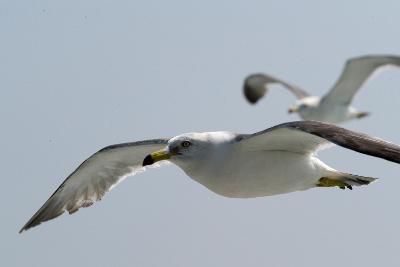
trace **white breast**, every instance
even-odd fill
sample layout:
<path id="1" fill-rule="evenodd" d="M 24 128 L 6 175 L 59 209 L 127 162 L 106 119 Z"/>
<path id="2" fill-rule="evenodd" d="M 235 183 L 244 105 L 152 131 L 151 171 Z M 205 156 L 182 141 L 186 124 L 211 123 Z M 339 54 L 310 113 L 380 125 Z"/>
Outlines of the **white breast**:
<path id="1" fill-rule="evenodd" d="M 221 155 L 216 155 L 212 162 L 219 163 L 208 166 L 203 166 L 193 169 L 183 169 L 191 178 L 218 194 L 229 197 L 245 198 L 267 196 L 308 189 L 314 187 L 326 166 L 322 162 L 315 158 L 307 155 L 283 151 L 267 151 L 245 152 L 237 153 L 233 150 Z"/>

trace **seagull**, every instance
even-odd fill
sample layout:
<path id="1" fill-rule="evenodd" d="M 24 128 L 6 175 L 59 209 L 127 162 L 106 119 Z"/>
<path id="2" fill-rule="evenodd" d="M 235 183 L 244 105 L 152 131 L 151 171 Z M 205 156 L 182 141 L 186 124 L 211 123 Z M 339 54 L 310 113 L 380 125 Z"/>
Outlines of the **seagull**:
<path id="1" fill-rule="evenodd" d="M 287 89 L 295 95 L 298 100 L 296 104 L 287 111 L 291 113 L 297 112 L 303 120 L 314 120 L 338 124 L 349 120 L 362 118 L 368 116 L 370 113 L 357 110 L 351 103 L 355 95 L 362 86 L 375 71 L 385 66 L 400 66 L 400 57 L 389 55 L 368 55 L 359 57 L 352 58 L 347 61 L 340 77 L 330 91 L 322 97 L 312 96 L 304 90 L 296 86 L 269 75 L 259 73 L 249 75 L 244 82 L 244 95 L 250 103 L 254 104 L 267 93 L 271 85 L 279 85 Z"/>
<path id="2" fill-rule="evenodd" d="M 369 184 L 377 178 L 356 175 L 338 171 L 328 166 L 316 157 L 316 152 L 332 144 L 400 164 L 400 146 L 388 142 L 380 139 L 325 123 L 314 121 L 298 121 L 281 124 L 253 134 L 238 134 L 230 132 L 217 132 L 187 133 L 171 138 L 165 138 L 118 144 L 105 147 L 85 160 L 76 170 L 72 172 L 44 204 L 21 229 L 19 233 L 23 231 L 59 216 L 67 211 L 71 214 L 83 207 L 87 207 L 102 198 L 104 194 L 124 179 L 160 162 L 170 162 L 181 168 L 189 177 L 217 194 L 232 198 L 248 198 L 268 196 L 306 190 L 318 187 L 337 187 L 342 189 Z"/>

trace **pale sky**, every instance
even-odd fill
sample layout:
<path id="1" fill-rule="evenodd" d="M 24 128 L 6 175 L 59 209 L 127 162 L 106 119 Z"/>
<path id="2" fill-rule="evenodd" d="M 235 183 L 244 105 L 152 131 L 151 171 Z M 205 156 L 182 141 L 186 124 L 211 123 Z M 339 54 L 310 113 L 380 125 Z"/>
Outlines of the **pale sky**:
<path id="1" fill-rule="evenodd" d="M 322 95 L 332 86 L 347 58 L 372 53 L 400 54 L 400 1 L 235 1 L 79 1 L 30 1 L 0 0 L 0 114 L 2 134 L 0 159 L 3 165 L 1 202 L 0 266 L 13 266 L 215 266 L 399 266 L 399 241 L 400 165 L 337 148 L 319 153 L 325 162 L 340 171 L 381 178 L 377 183 L 353 190 L 317 189 L 278 196 L 243 200 L 218 196 L 190 179 L 177 167 L 172 165 L 149 171 L 127 179 L 93 206 L 70 216 L 66 214 L 20 235 L 18 231 L 59 185 L 82 161 L 102 147 L 116 143 L 177 135 L 185 132 L 222 130 L 250 133 L 300 118 L 285 111 L 296 99 L 286 90 L 274 90 L 256 106 L 249 106 L 241 94 L 243 78 L 251 72 L 266 72 L 298 85 L 317 95 Z M 357 96 L 354 104 L 361 110 L 372 112 L 368 118 L 343 125 L 400 144 L 399 106 L 400 102 L 400 69 L 389 69 L 377 75 Z"/>

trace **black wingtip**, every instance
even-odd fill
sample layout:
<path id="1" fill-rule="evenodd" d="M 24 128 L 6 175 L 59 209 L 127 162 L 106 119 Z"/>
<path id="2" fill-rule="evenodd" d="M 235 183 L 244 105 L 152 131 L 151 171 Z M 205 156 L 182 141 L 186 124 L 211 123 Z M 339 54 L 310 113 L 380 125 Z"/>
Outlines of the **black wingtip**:
<path id="1" fill-rule="evenodd" d="M 243 89 L 244 95 L 246 99 L 247 99 L 250 104 L 256 104 L 260 98 L 260 96 L 255 93 L 249 86 L 245 85 Z"/>
<path id="2" fill-rule="evenodd" d="M 24 232 L 25 231 L 26 231 L 32 227 L 34 227 L 35 225 L 32 226 L 31 224 L 31 220 L 29 220 L 19 231 L 18 233 L 20 234 Z"/>
<path id="3" fill-rule="evenodd" d="M 154 162 L 154 160 L 150 154 L 146 156 L 143 161 L 142 165 L 143 167 L 148 165 L 152 165 Z"/>

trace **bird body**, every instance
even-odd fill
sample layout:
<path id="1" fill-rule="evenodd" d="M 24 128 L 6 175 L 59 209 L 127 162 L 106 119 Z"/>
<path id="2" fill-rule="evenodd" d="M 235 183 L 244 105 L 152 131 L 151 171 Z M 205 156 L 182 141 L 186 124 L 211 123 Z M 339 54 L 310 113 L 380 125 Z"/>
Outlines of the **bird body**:
<path id="1" fill-rule="evenodd" d="M 178 166 L 191 178 L 217 194 L 228 197 L 245 198 L 269 196 L 320 187 L 338 187 L 343 188 L 368 184 L 377 178 L 348 174 L 334 170 L 321 161 L 316 156 L 317 151 L 334 144 L 365 154 L 400 163 L 400 147 L 386 141 L 329 124 L 315 121 L 303 121 L 281 124 L 253 134 L 239 134 L 228 132 L 212 132 L 183 134 L 172 138 L 156 139 L 113 145 L 101 149 L 86 160 L 70 175 L 22 228 L 21 232 L 60 215 L 66 211 L 73 213 L 82 207 L 87 207 L 101 199 L 103 195 L 126 177 L 137 173 L 150 166 L 156 166 L 158 162 L 170 162 Z"/>
<path id="2" fill-rule="evenodd" d="M 181 167 L 189 177 L 198 182 L 217 194 L 227 197 L 238 198 L 248 198 L 268 196 L 309 189 L 315 187 L 321 177 L 325 177 L 332 173 L 327 166 L 315 157 L 284 151 L 245 151 L 238 154 L 233 151 L 228 150 L 224 156 L 224 168 L 201 168 L 193 169 L 185 166 Z M 288 169 L 287 162 L 290 161 L 291 166 Z M 257 169 L 257 172 L 252 171 Z"/>
<path id="3" fill-rule="evenodd" d="M 289 109 L 289 113 L 298 112 L 299 116 L 305 120 L 312 120 L 337 124 L 350 120 L 368 115 L 368 113 L 359 111 L 352 106 L 342 105 L 337 105 L 330 102 L 321 103 L 321 98 L 317 96 L 309 96 L 302 99 L 298 100 L 294 108 Z"/>
<path id="4" fill-rule="evenodd" d="M 245 80 L 243 89 L 245 97 L 250 103 L 254 104 L 267 93 L 271 85 L 280 85 L 292 92 L 298 99 L 294 107 L 289 109 L 289 113 L 297 112 L 303 120 L 316 120 L 336 124 L 345 122 L 349 120 L 363 118 L 370 113 L 360 111 L 350 104 L 354 97 L 359 90 L 376 71 L 386 66 L 400 66 L 400 57 L 389 55 L 368 55 L 349 59 L 346 63 L 341 75 L 331 90 L 322 97 L 312 96 L 304 90 L 296 86 L 275 77 L 265 74 L 260 73 L 249 75 Z"/>
<path id="5" fill-rule="evenodd" d="M 309 189 L 316 186 L 319 178 L 331 175 L 335 171 L 310 154 L 306 155 L 287 151 L 254 149 L 256 150 L 248 150 L 244 147 L 237 144 L 235 140 L 236 136 L 231 133 L 222 132 L 200 133 L 183 134 L 182 137 L 190 136 L 197 140 L 201 140 L 202 136 L 207 136 L 208 147 L 201 156 L 198 154 L 197 158 L 202 158 L 207 160 L 202 160 L 190 161 L 171 158 L 170 161 L 178 166 L 191 178 L 217 194 L 228 197 L 241 198 L 246 198 L 268 196 L 296 191 Z M 210 162 L 223 162 L 223 167 L 219 164 L 210 164 Z M 287 162 L 292 163 L 289 169 Z"/>

